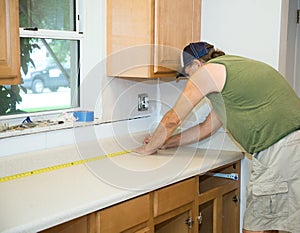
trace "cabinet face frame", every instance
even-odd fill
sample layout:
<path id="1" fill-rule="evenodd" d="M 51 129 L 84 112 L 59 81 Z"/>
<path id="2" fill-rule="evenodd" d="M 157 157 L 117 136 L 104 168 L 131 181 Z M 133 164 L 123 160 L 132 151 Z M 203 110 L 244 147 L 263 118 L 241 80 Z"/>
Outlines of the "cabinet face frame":
<path id="1" fill-rule="evenodd" d="M 0 0 L 0 62 L 0 85 L 13 85 L 21 83 L 20 68 L 20 47 L 19 24 L 19 7 L 18 0 Z"/>

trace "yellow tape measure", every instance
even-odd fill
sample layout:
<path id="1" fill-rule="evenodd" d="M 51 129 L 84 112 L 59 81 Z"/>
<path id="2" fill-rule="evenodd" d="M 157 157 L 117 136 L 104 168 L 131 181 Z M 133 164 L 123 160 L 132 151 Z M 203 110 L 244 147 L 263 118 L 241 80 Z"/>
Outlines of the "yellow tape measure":
<path id="1" fill-rule="evenodd" d="M 126 151 L 122 151 L 104 155 L 94 157 L 80 160 L 75 161 L 63 164 L 56 165 L 48 167 L 30 171 L 16 174 L 8 176 L 2 177 L 0 177 L 0 183 L 17 179 L 34 175 L 48 172 L 65 168 L 82 164 L 111 157 L 113 157 L 129 153 L 132 151 L 128 150 L 124 150 Z"/>

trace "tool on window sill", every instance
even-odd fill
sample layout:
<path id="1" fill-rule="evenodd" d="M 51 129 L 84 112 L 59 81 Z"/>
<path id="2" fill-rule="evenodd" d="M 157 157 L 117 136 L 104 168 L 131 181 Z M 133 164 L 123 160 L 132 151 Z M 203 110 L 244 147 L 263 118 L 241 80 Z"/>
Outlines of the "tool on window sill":
<path id="1" fill-rule="evenodd" d="M 18 127 L 25 128 L 32 128 L 36 126 L 36 124 L 31 120 L 29 116 L 27 116 L 22 122 L 20 126 Z"/>
<path id="2" fill-rule="evenodd" d="M 206 173 L 206 175 L 217 177 L 223 178 L 236 180 L 236 182 L 239 178 L 237 173 L 229 173 L 231 174 L 223 173 Z"/>
<path id="3" fill-rule="evenodd" d="M 23 120 L 22 124 L 27 123 L 33 123 L 29 116 L 28 116 Z"/>

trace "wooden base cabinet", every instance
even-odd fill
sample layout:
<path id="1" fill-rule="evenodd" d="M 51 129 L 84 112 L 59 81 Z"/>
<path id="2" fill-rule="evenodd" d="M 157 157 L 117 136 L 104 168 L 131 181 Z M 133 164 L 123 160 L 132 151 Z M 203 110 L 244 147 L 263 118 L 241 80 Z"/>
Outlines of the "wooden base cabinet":
<path id="1" fill-rule="evenodd" d="M 217 168 L 202 175 L 193 177 L 159 189 L 106 208 L 60 225 L 44 231 L 42 233 L 147 233 L 239 233 L 239 213 L 240 205 L 239 201 L 240 189 L 240 161 Z M 220 175 L 233 174 L 237 175 L 230 175 L 239 179 L 222 178 L 218 177 Z"/>

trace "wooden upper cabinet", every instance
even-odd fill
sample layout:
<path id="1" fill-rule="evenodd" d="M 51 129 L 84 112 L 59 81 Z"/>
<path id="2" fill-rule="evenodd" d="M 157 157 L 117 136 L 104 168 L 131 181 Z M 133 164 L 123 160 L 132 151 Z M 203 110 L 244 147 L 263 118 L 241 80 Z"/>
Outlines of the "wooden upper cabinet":
<path id="1" fill-rule="evenodd" d="M 175 76 L 180 67 L 180 55 L 183 48 L 191 42 L 200 41 L 201 0 L 107 0 L 107 72 L 109 76 L 148 78 L 170 77 Z"/>
<path id="2" fill-rule="evenodd" d="M 20 72 L 20 51 L 19 28 L 19 13 L 18 0 L 0 0 L 0 85 L 10 85 L 17 84 L 21 83 Z"/>

